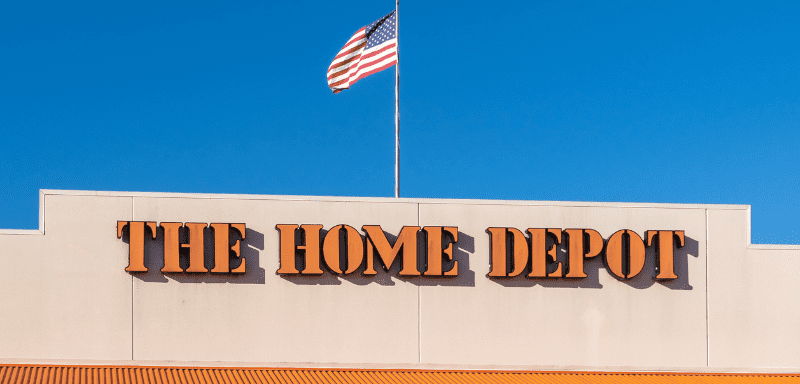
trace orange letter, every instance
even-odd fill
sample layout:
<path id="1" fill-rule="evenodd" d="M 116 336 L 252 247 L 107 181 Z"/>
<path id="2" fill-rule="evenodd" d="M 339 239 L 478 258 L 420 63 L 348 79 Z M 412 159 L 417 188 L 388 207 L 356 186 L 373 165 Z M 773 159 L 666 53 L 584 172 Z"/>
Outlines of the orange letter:
<path id="1" fill-rule="evenodd" d="M 531 235 L 531 257 L 532 267 L 528 277 L 534 277 L 538 278 L 545 277 L 563 277 L 561 262 L 559 262 L 555 271 L 551 273 L 547 274 L 547 270 L 548 258 L 555 262 L 557 261 L 557 244 L 561 243 L 561 229 L 528 228 L 527 232 Z M 547 251 L 547 238 L 549 236 L 555 241 L 551 249 Z"/>
<path id="2" fill-rule="evenodd" d="M 635 232 L 631 230 L 619 230 L 612 235 L 608 241 L 605 260 L 610 272 L 617 277 L 623 279 L 629 279 L 634 277 L 640 273 L 644 265 L 645 253 L 645 248 L 644 243 L 640 236 Z M 623 270 L 623 241 L 624 243 L 623 235 L 629 239 L 628 244 L 628 272 L 626 275 Z"/>
<path id="3" fill-rule="evenodd" d="M 490 277 L 514 277 L 520 275 L 527 268 L 529 257 L 529 251 L 527 239 L 522 232 L 515 228 L 487 228 L 491 235 L 491 251 L 492 269 L 489 274 Z M 511 233 L 511 239 L 513 252 L 511 260 L 513 264 L 513 272 L 507 273 L 508 269 L 507 240 L 507 233 Z"/>
<path id="4" fill-rule="evenodd" d="M 458 276 L 458 261 L 454 262 L 452 269 L 443 273 L 442 269 L 443 253 L 446 257 L 446 260 L 451 261 L 453 258 L 453 246 L 458 240 L 458 231 L 457 227 L 424 227 L 423 229 L 427 235 L 427 261 L 428 265 L 424 275 L 429 276 Z M 442 237 L 444 231 L 452 236 L 453 241 L 448 243 L 447 247 L 442 250 Z"/>
<path id="5" fill-rule="evenodd" d="M 129 264 L 125 270 L 129 272 L 147 272 L 148 270 L 144 265 L 144 249 L 145 225 L 151 229 L 152 239 L 156 238 L 156 222 L 141 222 L 135 221 L 131 222 L 125 221 L 118 221 L 117 228 L 118 239 L 122 237 L 124 227 L 128 225 L 129 231 Z"/>
<path id="6" fill-rule="evenodd" d="M 180 266 L 179 260 L 180 240 L 180 228 L 184 225 L 181 223 L 165 223 L 163 222 L 159 224 L 164 230 L 164 266 L 160 271 L 164 273 L 172 273 L 183 272 Z"/>
<path id="7" fill-rule="evenodd" d="M 653 245 L 652 241 L 657 234 L 658 247 L 656 249 L 656 254 L 658 273 L 655 279 L 676 279 L 677 275 L 674 272 L 674 241 L 676 237 L 678 241 L 678 248 L 683 247 L 685 242 L 684 231 L 646 231 L 647 245 L 649 246 Z"/>
<path id="8" fill-rule="evenodd" d="M 230 249 L 233 251 L 236 257 L 241 257 L 241 261 L 240 266 L 235 269 L 230 272 L 232 273 L 246 273 L 246 262 L 245 258 L 241 254 L 241 242 L 240 240 L 236 240 Z M 245 239 L 246 233 L 246 228 L 244 223 L 239 224 L 231 224 L 231 227 L 236 230 L 239 234 L 242 240 Z"/>
<path id="9" fill-rule="evenodd" d="M 214 229 L 215 239 L 215 265 L 211 272 L 214 273 L 245 273 L 245 260 L 243 257 L 239 267 L 232 271 L 230 269 L 230 251 L 232 251 L 236 257 L 241 257 L 241 241 L 237 239 L 231 247 L 230 242 L 230 228 L 233 227 L 244 240 L 245 236 L 245 224 L 239 224 L 212 223 L 210 226 Z"/>
<path id="10" fill-rule="evenodd" d="M 493 227 L 486 230 L 490 233 L 491 250 L 491 254 L 490 258 L 491 262 L 491 269 L 488 276 L 493 277 L 507 277 L 506 232 L 506 228 L 499 228 Z"/>
<path id="11" fill-rule="evenodd" d="M 189 231 L 189 244 L 181 244 L 181 247 L 185 248 L 189 248 L 189 266 L 186 271 L 196 273 L 208 272 L 204 265 L 204 230 L 208 225 L 204 223 L 185 223 L 185 227 L 187 227 Z"/>
<path id="12" fill-rule="evenodd" d="M 403 254 L 402 257 L 402 269 L 399 274 L 403 276 L 417 276 L 421 274 L 417 268 L 417 232 L 421 228 L 417 226 L 404 226 L 397 238 L 394 244 L 390 244 L 380 226 L 374 225 L 366 225 L 361 227 L 367 236 L 367 264 L 363 275 L 373 275 L 377 274 L 374 268 L 374 252 L 377 252 L 387 272 L 402 249 Z"/>
<path id="13" fill-rule="evenodd" d="M 597 256 L 603 249 L 603 240 L 601 236 L 597 231 L 590 229 L 568 229 L 564 231 L 567 233 L 566 240 L 568 252 L 567 278 L 583 278 L 587 277 L 584 271 L 584 258 L 591 258 Z M 585 240 L 588 236 L 588 242 Z"/>
<path id="14" fill-rule="evenodd" d="M 326 235 L 323 244 L 323 254 L 325 262 L 329 269 L 337 274 L 343 274 L 340 255 L 340 233 L 343 228 L 345 231 L 345 237 L 347 246 L 346 261 L 347 268 L 344 274 L 349 274 L 355 271 L 361 266 L 363 259 L 364 251 L 362 239 L 358 231 L 353 227 L 346 225 L 337 225 L 330 230 Z"/>
<path id="15" fill-rule="evenodd" d="M 303 245 L 296 245 L 295 231 L 298 225 L 285 225 L 279 224 L 275 226 L 280 232 L 280 267 L 277 272 L 279 274 L 296 274 L 301 273 L 296 269 L 295 258 L 298 250 L 304 250 L 304 261 L 305 267 L 301 274 L 312 275 L 319 275 L 323 273 L 320 267 L 320 230 L 324 227 L 321 225 L 301 225 L 301 235 L 305 240 Z"/>

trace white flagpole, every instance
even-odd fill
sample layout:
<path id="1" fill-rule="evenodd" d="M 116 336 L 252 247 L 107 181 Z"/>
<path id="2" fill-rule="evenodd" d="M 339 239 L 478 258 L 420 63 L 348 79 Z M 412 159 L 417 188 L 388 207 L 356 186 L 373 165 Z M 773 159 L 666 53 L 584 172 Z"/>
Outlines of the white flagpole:
<path id="1" fill-rule="evenodd" d="M 396 17 L 396 40 L 397 62 L 395 66 L 396 72 L 395 97 L 395 171 L 395 198 L 399 198 L 399 123 L 399 17 L 398 12 L 399 4 L 399 0 L 396 0 L 395 19 Z"/>

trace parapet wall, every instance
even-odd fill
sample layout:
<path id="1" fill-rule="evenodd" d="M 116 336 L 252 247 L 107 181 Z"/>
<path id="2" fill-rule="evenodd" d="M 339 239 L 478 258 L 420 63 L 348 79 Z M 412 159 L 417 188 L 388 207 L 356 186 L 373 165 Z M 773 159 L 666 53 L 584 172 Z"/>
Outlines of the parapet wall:
<path id="1" fill-rule="evenodd" d="M 476 368 L 704 371 L 797 371 L 800 366 L 800 278 L 800 246 L 754 246 L 749 244 L 749 206 L 319 197 L 62 191 L 41 191 L 40 230 L 28 231 L 0 230 L 0 359 L 7 361 L 99 361 L 125 364 L 169 362 L 180 365 L 447 367 Z M 583 259 L 585 278 L 529 278 L 531 265 L 516 277 L 491 276 L 493 241 L 489 228 L 516 228 L 526 237 L 528 260 L 537 260 L 533 228 L 560 230 L 562 242 L 551 251 L 557 261 L 548 263 L 547 272 L 561 277 L 577 267 L 570 257 L 568 229 L 593 229 L 607 242 L 601 254 Z M 243 223 L 246 227 L 238 254 L 230 253 L 233 267 L 244 257 L 245 273 L 161 273 L 171 246 L 161 223 Z M 410 245 L 398 253 L 391 269 L 375 268 L 376 275 L 363 274 L 369 256 L 374 264 L 389 251 L 378 254 L 363 226 L 379 225 L 391 245 L 406 227 L 456 227 L 449 258 L 443 242 L 443 271 L 425 275 L 431 230 L 417 245 L 419 275 L 401 273 Z M 642 271 L 629 279 L 615 277 L 610 239 L 620 230 L 628 230 L 647 241 L 646 231 L 682 231 L 683 240 L 675 243 L 673 266 L 676 278 L 656 279 L 661 256 L 656 242 L 644 249 Z M 281 234 L 276 225 L 322 225 L 319 252 L 321 274 L 281 273 Z M 362 265 L 349 274 L 337 275 L 330 252 L 348 247 L 355 235 L 341 236 L 341 245 L 322 249 L 326 233 L 338 225 L 351 226 L 363 243 Z M 133 241 L 125 222 L 153 222 L 156 238 L 147 229 L 143 255 L 147 272 L 128 272 Z M 206 229 L 203 259 L 209 271 L 219 253 L 211 229 Z M 621 261 L 632 270 L 636 244 L 625 235 Z M 187 268 L 190 244 L 180 250 L 181 268 Z M 303 233 L 292 246 L 303 245 L 310 237 Z M 507 249 L 522 245 L 519 239 L 505 243 Z M 444 276 L 454 265 L 457 261 L 457 276 Z M 300 250 L 296 266 L 307 267 Z M 509 261 L 507 275 L 520 264 Z"/>

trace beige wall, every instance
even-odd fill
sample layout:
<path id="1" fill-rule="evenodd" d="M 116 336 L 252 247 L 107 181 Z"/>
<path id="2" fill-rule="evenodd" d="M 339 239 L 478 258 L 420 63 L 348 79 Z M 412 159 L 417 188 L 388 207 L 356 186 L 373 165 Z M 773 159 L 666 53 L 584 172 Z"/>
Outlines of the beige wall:
<path id="1" fill-rule="evenodd" d="M 0 359 L 196 363 L 268 365 L 318 365 L 543 369 L 770 370 L 797 370 L 800 366 L 800 301 L 800 246 L 756 247 L 749 245 L 749 206 L 542 202 L 268 196 L 43 191 L 40 231 L 0 231 Z M 460 228 L 455 257 L 461 265 L 459 278 L 400 278 L 395 270 L 374 277 L 354 276 L 291 277 L 278 275 L 278 224 L 322 224 L 327 229 L 341 223 L 356 227 L 376 223 L 395 236 L 404 225 L 446 225 Z M 687 245 L 676 253 L 677 281 L 656 282 L 653 277 L 653 253 L 649 250 L 644 272 L 628 282 L 610 276 L 599 257 L 586 263 L 588 278 L 580 280 L 489 279 L 489 237 L 485 229 L 495 226 L 511 227 L 594 228 L 606 238 L 619 229 L 631 229 L 643 235 L 645 230 L 684 229 Z M 116 237 L 116 220 L 132 220 L 166 222 L 245 222 L 248 229 L 243 251 L 249 270 L 244 276 L 164 275 L 157 271 L 163 266 L 161 240 L 147 242 L 147 274 L 127 274 L 128 245 Z"/>
<path id="2" fill-rule="evenodd" d="M 131 217 L 132 201 L 131 197 L 100 197 L 57 195 L 46 195 L 45 204 L 46 234 L 20 234 L 0 235 L 0 335 L 0 357 L 46 359 L 130 359 L 132 316 L 131 301 L 132 277 L 118 267 L 127 265 L 127 245 L 116 238 L 116 229 L 107 224 Z"/>
<path id="3" fill-rule="evenodd" d="M 763 367 L 800 368 L 800 246 L 793 249 L 777 249 L 773 247 L 748 246 L 749 232 L 747 225 L 750 211 L 738 210 L 708 210 L 709 225 L 708 244 L 709 255 L 715 255 L 709 259 L 708 296 L 708 309 L 710 366 Z"/>

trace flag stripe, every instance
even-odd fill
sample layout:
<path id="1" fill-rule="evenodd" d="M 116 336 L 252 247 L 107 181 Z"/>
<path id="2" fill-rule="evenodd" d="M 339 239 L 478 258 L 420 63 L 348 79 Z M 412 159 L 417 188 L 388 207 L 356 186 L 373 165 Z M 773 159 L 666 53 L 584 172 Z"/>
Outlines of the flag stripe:
<path id="1" fill-rule="evenodd" d="M 346 70 L 350 67 L 347 64 L 351 63 L 353 61 L 362 59 L 361 58 L 361 52 L 357 53 L 359 54 L 354 54 L 353 56 L 342 62 L 338 63 L 337 64 L 336 62 L 337 66 L 333 68 L 329 68 L 329 74 L 334 73 L 338 73 L 342 71 Z M 329 75 L 328 78 L 330 79 L 333 75 Z"/>
<path id="2" fill-rule="evenodd" d="M 343 60 L 348 58 L 361 51 L 365 47 L 367 43 L 366 39 L 362 39 L 357 41 L 355 46 L 350 45 L 352 48 L 347 49 L 340 52 L 334 60 L 333 63 L 336 63 Z"/>
<path id="3" fill-rule="evenodd" d="M 359 75 L 353 80 L 351 81 L 351 85 L 357 81 L 372 74 L 376 73 L 380 71 L 388 68 L 396 64 L 396 60 L 393 56 L 386 59 L 376 63 L 368 67 L 364 67 L 359 71 Z"/>
<path id="4" fill-rule="evenodd" d="M 363 78 L 373 74 L 389 68 L 395 65 L 397 61 L 391 60 L 393 61 L 388 62 L 384 65 L 379 66 L 362 74 L 357 78 L 349 83 L 351 84 L 351 85 L 356 83 L 359 80 Z"/>

